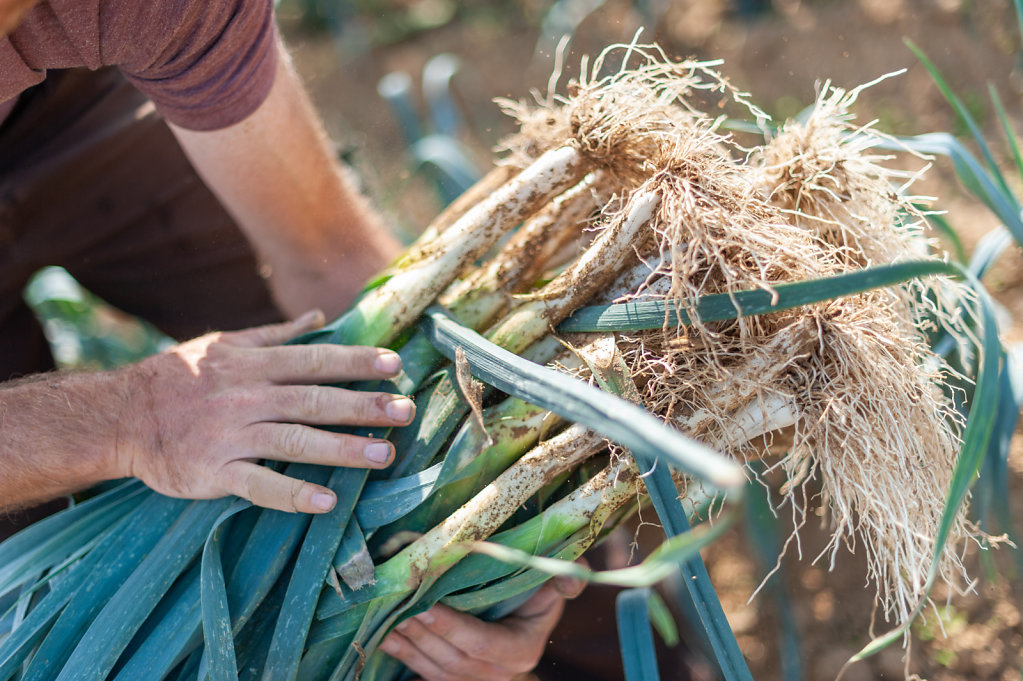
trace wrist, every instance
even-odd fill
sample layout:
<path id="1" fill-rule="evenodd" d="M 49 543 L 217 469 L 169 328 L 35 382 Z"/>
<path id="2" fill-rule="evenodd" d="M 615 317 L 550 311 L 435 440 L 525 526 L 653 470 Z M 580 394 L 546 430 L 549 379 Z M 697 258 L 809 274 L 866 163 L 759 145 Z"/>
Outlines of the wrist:
<path id="1" fill-rule="evenodd" d="M 343 249 L 339 248 L 316 254 L 286 255 L 278 251 L 272 258 L 267 258 L 265 271 L 270 289 L 282 311 L 289 317 L 294 317 L 310 309 L 320 309 L 331 319 L 345 310 L 371 278 L 393 262 L 398 249 L 384 245 L 376 249 L 362 243 L 358 248 Z"/>
<path id="2" fill-rule="evenodd" d="M 102 463 L 102 474 L 105 479 L 114 479 L 136 477 L 135 462 L 137 453 L 153 440 L 149 433 L 152 429 L 150 381 L 153 371 L 149 366 L 158 355 L 124 367 L 109 373 L 108 387 L 111 397 L 111 405 L 114 409 L 114 429 L 111 446 L 107 448 Z"/>

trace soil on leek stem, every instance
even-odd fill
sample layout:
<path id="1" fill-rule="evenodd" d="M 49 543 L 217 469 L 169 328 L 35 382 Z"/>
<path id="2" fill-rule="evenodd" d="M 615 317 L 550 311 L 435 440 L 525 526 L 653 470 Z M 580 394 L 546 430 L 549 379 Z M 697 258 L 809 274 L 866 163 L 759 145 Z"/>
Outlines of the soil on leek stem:
<path id="1" fill-rule="evenodd" d="M 860 0 L 840 3 L 822 0 L 774 0 L 768 12 L 748 20 L 738 15 L 735 3 L 722 0 L 674 2 L 657 27 L 644 33 L 644 39 L 657 39 L 674 55 L 724 59 L 723 72 L 772 115 L 791 116 L 813 101 L 815 82 L 828 78 L 848 88 L 906 66 L 909 72 L 863 92 L 856 109 L 860 121 L 878 118 L 880 129 L 899 134 L 961 129 L 929 78 L 905 47 L 901 38 L 909 37 L 927 53 L 978 116 L 992 140 L 1000 140 L 996 117 L 983 91 L 990 80 L 1000 92 L 1018 129 L 1023 132 L 1016 61 L 1020 42 L 1010 0 L 917 2 L 910 0 Z M 288 2 L 282 7 L 283 28 L 334 138 L 356 148 L 355 162 L 374 199 L 410 232 L 422 228 L 441 210 L 424 176 L 413 174 L 396 121 L 375 92 L 378 79 L 395 68 L 419 75 L 426 60 L 441 52 L 454 52 L 464 64 L 454 81 L 471 129 L 463 138 L 480 164 L 490 159 L 493 142 L 512 127 L 489 101 L 496 96 L 526 97 L 530 88 L 547 84 L 551 59 L 533 59 L 539 20 L 549 3 L 493 3 L 492 18 L 481 8 L 442 27 L 388 46 L 379 46 L 339 62 L 340 48 L 325 35 L 300 33 Z M 1018 679 L 1023 663 L 1023 584 L 1003 577 L 987 582 L 975 550 L 970 559 L 970 574 L 979 579 L 976 596 L 954 597 L 946 608 L 944 592 L 935 592 L 947 637 L 942 635 L 934 610 L 914 631 L 910 671 L 933 681 L 960 679 Z M 863 553 L 841 552 L 834 570 L 808 562 L 823 549 L 827 537 L 810 518 L 802 536 L 802 562 L 792 549 L 783 566 L 800 632 L 805 679 L 830 681 L 847 657 L 867 641 L 872 591 L 865 589 Z M 756 680 L 782 679 L 776 636 L 780 623 L 769 593 L 748 602 L 762 575 L 741 529 L 734 529 L 704 552 L 708 567 Z M 937 197 L 969 250 L 998 222 L 958 187 L 949 163 L 942 161 L 915 187 L 917 193 Z M 607 43 L 630 39 L 641 21 L 633 3 L 610 0 L 581 24 L 571 46 L 575 65 L 581 53 L 598 53 Z M 1011 248 L 984 281 L 1014 320 L 1005 335 L 1008 343 L 1023 341 L 1023 258 Z M 847 672 L 847 680 L 903 678 L 902 648 L 893 648 Z M 1023 528 L 1023 433 L 1018 432 L 1010 456 L 1010 484 L 1016 528 Z M 1001 575 L 1013 575 L 1012 558 L 1004 547 L 993 556 Z M 603 636 L 613 635 L 612 598 L 607 598 Z M 611 552 L 628 558 L 629 535 L 622 535 Z M 678 665 L 662 664 L 662 679 L 679 678 Z M 567 679 L 565 667 L 554 667 L 545 678 Z M 617 648 L 615 640 L 593 639 L 595 648 Z M 691 670 L 693 678 L 708 678 L 698 665 Z M 570 608 L 566 620 L 588 616 Z"/>

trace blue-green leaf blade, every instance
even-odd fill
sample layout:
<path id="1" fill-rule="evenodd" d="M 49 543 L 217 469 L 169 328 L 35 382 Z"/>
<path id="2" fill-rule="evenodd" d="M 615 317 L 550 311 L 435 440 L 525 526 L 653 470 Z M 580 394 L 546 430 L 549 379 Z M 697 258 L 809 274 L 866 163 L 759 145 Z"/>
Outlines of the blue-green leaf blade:
<path id="1" fill-rule="evenodd" d="M 17 629 L 12 632 L 0 645 L 0 679 L 8 679 L 16 673 L 30 654 L 37 643 L 50 633 L 51 627 L 62 613 L 68 603 L 88 580 L 93 577 L 104 567 L 105 551 L 95 550 L 70 567 L 64 576 L 31 611 Z M 131 526 L 129 517 L 125 517 L 115 526 L 107 536 L 108 544 L 119 545 L 122 536 L 128 532 Z"/>
<path id="2" fill-rule="evenodd" d="M 703 296 L 694 302 L 695 314 L 704 322 L 731 320 L 741 315 L 748 316 L 777 312 L 878 288 L 897 284 L 928 275 L 959 275 L 961 271 L 955 264 L 937 260 L 922 260 L 875 267 L 830 277 L 776 285 L 773 292 L 758 289 Z M 665 325 L 690 324 L 689 314 L 684 310 L 677 310 L 673 303 L 659 300 L 632 302 L 581 308 L 558 326 L 560 332 L 629 331 L 661 328 Z"/>
<path id="3" fill-rule="evenodd" d="M 656 653 L 647 605 L 651 594 L 648 588 L 626 589 L 619 593 L 616 599 L 616 618 L 626 681 L 659 681 L 660 677 L 657 666 Z"/>
<path id="4" fill-rule="evenodd" d="M 140 504 L 145 493 L 145 487 L 137 481 L 128 481 L 106 492 L 51 516 L 24 529 L 0 544 L 0 597 L 23 584 L 28 575 L 52 568 L 86 544 Z"/>
<path id="5" fill-rule="evenodd" d="M 299 553 L 284 600 L 268 653 L 262 677 L 267 681 L 291 681 L 297 676 L 301 656 L 312 621 L 318 598 L 342 537 L 367 478 L 368 471 L 364 469 L 336 468 L 327 484 L 335 493 L 338 502 L 332 510 L 313 518 Z"/>
<path id="6" fill-rule="evenodd" d="M 1008 228 L 1017 242 L 1023 244 L 1023 219 L 1020 215 L 1020 204 L 1011 192 L 998 185 L 976 159 L 957 139 L 946 133 L 928 133 L 909 138 L 900 139 L 898 143 L 918 152 L 932 154 L 936 153 L 948 156 L 953 162 L 956 174 L 965 187 L 990 209 Z"/>
<path id="7" fill-rule="evenodd" d="M 401 478 L 368 482 L 355 508 L 355 514 L 361 527 L 366 531 L 378 528 L 399 519 L 414 510 L 427 498 L 434 488 L 443 467 L 443 463 L 438 463 L 422 471 Z"/>
<path id="8" fill-rule="evenodd" d="M 238 681 L 237 663 L 220 548 L 223 523 L 235 514 L 250 507 L 252 503 L 238 498 L 217 517 L 203 545 L 201 560 L 200 600 L 205 648 L 204 657 L 209 669 L 209 676 L 212 681 Z"/>
<path id="9" fill-rule="evenodd" d="M 197 556 L 215 520 L 231 502 L 230 497 L 213 501 L 192 502 L 175 516 L 173 523 L 161 537 L 159 541 L 103 605 L 84 633 L 57 677 L 58 681 L 100 681 L 106 678 L 121 654 L 150 613 L 174 582 Z"/>
<path id="10" fill-rule="evenodd" d="M 718 488 L 740 489 L 745 479 L 741 469 L 733 462 L 668 427 L 640 407 L 567 376 L 528 361 L 488 341 L 478 334 L 455 322 L 436 306 L 424 315 L 423 325 L 440 351 L 452 360 L 457 346 L 463 348 L 474 376 L 515 397 L 548 409 L 572 421 L 582 423 L 605 436 L 626 446 L 635 454 L 668 460 Z"/>
<path id="11" fill-rule="evenodd" d="M 1002 175 L 986 141 L 975 120 L 958 96 L 953 91 L 931 60 L 911 41 L 907 39 L 906 43 L 929 72 L 942 94 L 952 106 L 962 121 L 967 125 L 985 160 L 990 170 L 998 180 L 1002 193 L 1011 193 Z"/>

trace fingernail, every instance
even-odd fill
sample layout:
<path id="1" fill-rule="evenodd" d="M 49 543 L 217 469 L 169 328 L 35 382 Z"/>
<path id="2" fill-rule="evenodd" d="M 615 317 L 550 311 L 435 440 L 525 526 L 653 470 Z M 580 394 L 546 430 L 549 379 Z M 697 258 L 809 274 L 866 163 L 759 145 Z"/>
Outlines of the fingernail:
<path id="1" fill-rule="evenodd" d="M 383 442 L 375 442 L 368 445 L 364 448 L 364 455 L 367 460 L 371 462 L 381 464 L 387 462 L 391 454 L 391 447 L 389 443 Z"/>
<path id="2" fill-rule="evenodd" d="M 395 628 L 400 631 L 404 631 L 408 626 L 408 621 L 406 620 L 398 624 Z"/>
<path id="3" fill-rule="evenodd" d="M 323 511 L 329 511 L 335 506 L 335 499 L 332 494 L 319 492 L 321 493 L 314 493 L 311 499 L 312 505 L 317 509 Z"/>
<path id="4" fill-rule="evenodd" d="M 384 639 L 380 645 L 380 649 L 386 653 L 391 654 L 398 652 L 399 644 L 393 639 L 389 637 Z"/>
<path id="5" fill-rule="evenodd" d="M 374 362 L 374 368 L 378 371 L 388 376 L 397 374 L 401 367 L 401 360 L 398 354 L 391 352 L 382 352 L 376 358 Z"/>
<path id="6" fill-rule="evenodd" d="M 430 611 L 426 611 L 416 616 L 419 621 L 425 625 L 430 626 L 435 620 L 434 615 Z"/>
<path id="7" fill-rule="evenodd" d="M 405 423 L 411 420 L 414 408 L 412 401 L 407 398 L 401 397 L 397 397 L 387 404 L 385 408 L 385 412 L 388 417 L 393 420 L 400 423 Z"/>

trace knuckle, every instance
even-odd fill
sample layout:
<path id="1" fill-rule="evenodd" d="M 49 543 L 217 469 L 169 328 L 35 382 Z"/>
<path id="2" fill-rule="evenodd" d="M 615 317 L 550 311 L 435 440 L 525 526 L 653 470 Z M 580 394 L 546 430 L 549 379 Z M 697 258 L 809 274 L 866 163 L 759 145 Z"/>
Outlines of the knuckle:
<path id="1" fill-rule="evenodd" d="M 379 412 L 373 400 L 357 392 L 352 392 L 345 395 L 342 414 L 346 417 L 346 422 L 362 424 L 380 421 Z"/>
<path id="2" fill-rule="evenodd" d="M 368 346 L 348 346 L 346 355 L 349 363 L 353 366 L 365 370 L 372 370 L 373 365 L 379 352 L 376 348 Z"/>
<path id="3" fill-rule="evenodd" d="M 467 653 L 475 658 L 484 659 L 489 659 L 493 657 L 494 647 L 492 640 L 485 638 L 473 639 L 465 647 Z M 452 639 L 448 636 L 449 640 Z"/>
<path id="4" fill-rule="evenodd" d="M 371 423 L 379 422 L 383 420 L 383 411 L 378 400 L 362 395 L 357 395 L 350 401 L 349 410 L 353 417 L 360 422 Z"/>
<path id="5" fill-rule="evenodd" d="M 474 661 L 467 653 L 457 648 L 452 648 L 444 661 L 451 669 L 459 671 L 463 673 L 472 672 L 475 666 L 473 663 Z"/>
<path id="6" fill-rule="evenodd" d="M 316 388 L 306 388 L 298 391 L 296 398 L 296 408 L 299 415 L 303 420 L 312 421 L 317 421 L 321 416 L 325 407 L 323 394 L 321 390 Z"/>
<path id="7" fill-rule="evenodd" d="M 239 361 L 239 354 L 235 347 L 221 340 L 216 340 L 208 345 L 205 350 L 205 356 L 201 361 L 221 372 L 233 370 Z"/>
<path id="8" fill-rule="evenodd" d="M 437 681 L 464 681 L 465 675 L 458 670 L 453 670 L 445 666 L 447 663 L 443 661 L 440 661 L 441 670 Z"/>
<path id="9" fill-rule="evenodd" d="M 228 398 L 233 408 L 243 410 L 249 410 L 257 406 L 261 402 L 261 397 L 258 391 L 250 389 L 238 389 L 230 392 Z"/>
<path id="10" fill-rule="evenodd" d="M 308 438 L 304 429 L 298 426 L 289 426 L 282 429 L 278 438 L 277 447 L 282 455 L 292 459 L 300 459 L 305 452 L 308 446 Z"/>
<path id="11" fill-rule="evenodd" d="M 330 365 L 330 354 L 331 346 L 325 345 L 316 344 L 308 346 L 308 353 L 306 359 L 306 370 L 311 374 L 323 374 Z"/>
<path id="12" fill-rule="evenodd" d="M 218 486 L 222 492 L 226 492 L 249 500 L 249 487 L 248 483 L 251 473 L 247 476 L 241 467 L 228 464 L 223 466 L 217 471 L 216 475 Z"/>
<path id="13" fill-rule="evenodd" d="M 259 366 L 255 364 L 247 353 L 223 344 L 218 343 L 211 346 L 206 357 L 199 362 L 198 366 L 200 379 L 204 379 L 212 384 L 231 385 L 237 385 L 249 383 L 253 375 L 259 370 Z"/>
<path id="14" fill-rule="evenodd" d="M 468 658 L 453 669 L 461 679 L 485 679 L 497 681 L 512 677 L 511 673 L 493 664 L 482 660 Z"/>
<path id="15" fill-rule="evenodd" d="M 433 632 L 440 636 L 449 640 L 457 638 L 458 630 L 454 623 L 449 618 L 436 617 L 436 618 L 430 627 Z"/>
<path id="16" fill-rule="evenodd" d="M 255 347 L 264 347 L 276 344 L 287 338 L 289 334 L 289 322 L 283 322 L 281 323 L 269 324 L 234 332 L 232 332 L 232 340 L 237 343 Z"/>
<path id="17" fill-rule="evenodd" d="M 205 409 L 209 414 L 218 416 L 234 414 L 239 411 L 244 409 L 252 403 L 252 397 L 247 390 L 224 390 L 218 391 L 214 390 L 207 393 L 205 401 Z"/>

